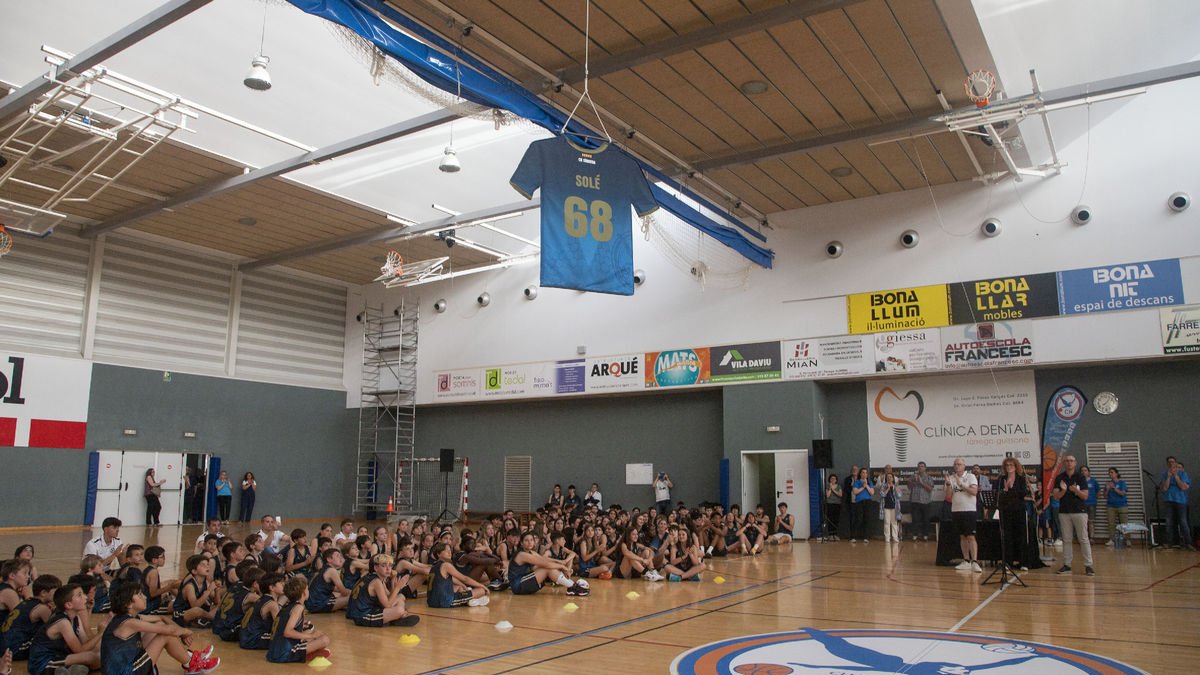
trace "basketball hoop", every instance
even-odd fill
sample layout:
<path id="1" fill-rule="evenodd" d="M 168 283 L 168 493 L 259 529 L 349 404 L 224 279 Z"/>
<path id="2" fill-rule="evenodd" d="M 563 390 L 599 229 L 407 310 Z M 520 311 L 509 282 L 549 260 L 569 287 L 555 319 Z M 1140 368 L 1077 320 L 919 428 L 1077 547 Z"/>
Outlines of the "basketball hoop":
<path id="1" fill-rule="evenodd" d="M 403 257 L 395 250 L 390 250 L 387 255 L 384 265 L 380 269 L 381 273 L 379 281 L 388 278 L 398 276 L 403 273 Z"/>
<path id="2" fill-rule="evenodd" d="M 11 251 L 13 244 L 13 237 L 8 233 L 3 225 L 0 225 L 0 256 L 4 256 Z"/>
<path id="3" fill-rule="evenodd" d="M 982 69 L 971 72 L 967 77 L 964 86 L 966 94 L 971 101 L 979 108 L 985 107 L 989 104 L 991 96 L 997 92 L 997 81 L 995 75 L 988 70 Z"/>

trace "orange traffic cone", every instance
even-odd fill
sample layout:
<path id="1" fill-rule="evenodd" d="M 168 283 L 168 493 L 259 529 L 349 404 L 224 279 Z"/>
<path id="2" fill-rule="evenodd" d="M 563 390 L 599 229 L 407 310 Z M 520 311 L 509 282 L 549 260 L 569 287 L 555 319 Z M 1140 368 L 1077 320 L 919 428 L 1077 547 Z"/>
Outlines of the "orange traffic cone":
<path id="1" fill-rule="evenodd" d="M 394 497 L 389 497 L 387 508 L 387 513 L 394 513 Z"/>

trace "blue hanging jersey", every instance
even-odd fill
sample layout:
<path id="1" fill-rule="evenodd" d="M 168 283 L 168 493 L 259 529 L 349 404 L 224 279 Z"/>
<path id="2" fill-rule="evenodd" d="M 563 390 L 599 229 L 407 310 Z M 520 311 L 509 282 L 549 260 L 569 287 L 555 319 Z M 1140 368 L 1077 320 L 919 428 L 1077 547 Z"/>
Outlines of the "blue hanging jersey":
<path id="1" fill-rule="evenodd" d="M 529 199 L 537 189 L 541 189 L 541 286 L 633 295 L 632 221 L 630 207 L 635 208 L 639 216 L 648 215 L 658 208 L 640 166 L 631 157 L 606 143 L 595 149 L 587 149 L 560 136 L 535 142 L 530 145 L 509 182 L 514 188 Z"/>

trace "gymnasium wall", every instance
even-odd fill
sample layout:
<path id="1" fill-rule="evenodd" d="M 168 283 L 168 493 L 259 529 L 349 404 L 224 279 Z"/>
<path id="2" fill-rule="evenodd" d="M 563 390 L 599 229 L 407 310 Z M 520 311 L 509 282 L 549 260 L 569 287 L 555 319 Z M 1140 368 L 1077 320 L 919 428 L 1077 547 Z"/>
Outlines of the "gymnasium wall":
<path id="1" fill-rule="evenodd" d="M 532 508 L 543 505 L 554 484 L 575 484 L 582 496 L 591 482 L 599 482 L 605 505 L 619 503 L 626 507 L 653 505 L 652 487 L 625 485 L 626 463 L 653 463 L 655 470 L 667 470 L 675 484 L 671 499 L 695 503 L 719 498 L 718 468 L 723 452 L 723 399 L 719 390 L 652 395 L 420 408 L 417 417 L 417 456 L 436 457 L 440 448 L 455 448 L 457 455 L 470 457 L 470 511 L 479 512 L 500 511 L 503 505 L 503 469 L 505 456 L 532 455 Z"/>
<path id="2" fill-rule="evenodd" d="M 344 408 L 342 393 L 337 391 L 175 373 L 165 382 L 163 371 L 94 364 L 88 422 L 87 449 L 156 450 L 211 453 L 222 458 L 222 466 L 233 478 L 252 470 L 259 482 L 255 514 L 271 513 L 294 517 L 329 517 L 350 512 L 354 475 L 354 446 L 356 415 Z M 87 451 L 31 448 L 0 448 L 0 490 L 6 507 L 0 510 L 0 526 L 71 525 L 82 523 L 87 477 Z M 136 438 L 121 435 L 125 428 L 138 429 Z M 183 439 L 183 431 L 195 431 L 196 439 Z"/>

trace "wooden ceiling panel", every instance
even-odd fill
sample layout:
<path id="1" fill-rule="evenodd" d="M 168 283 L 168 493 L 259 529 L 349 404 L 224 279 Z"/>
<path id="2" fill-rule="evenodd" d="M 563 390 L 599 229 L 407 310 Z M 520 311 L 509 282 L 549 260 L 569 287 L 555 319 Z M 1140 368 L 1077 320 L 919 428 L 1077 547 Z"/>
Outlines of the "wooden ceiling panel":
<path id="1" fill-rule="evenodd" d="M 977 173 L 960 141 L 949 133 L 926 136 L 937 150 L 943 161 L 951 171 L 955 179 L 959 181 L 977 178 Z"/>
<path id="2" fill-rule="evenodd" d="M 930 81 L 925 70 L 884 0 L 872 0 L 847 7 L 846 13 L 861 36 L 885 71 L 909 110 L 914 112 L 941 111 L 936 99 L 934 86 Z"/>
<path id="3" fill-rule="evenodd" d="M 743 17 L 749 13 L 742 2 L 725 0 L 690 0 L 691 4 L 695 5 L 712 24 L 719 24 Z M 681 4 L 688 4 L 677 0 L 672 0 Z"/>
<path id="4" fill-rule="evenodd" d="M 761 170 L 772 177 L 800 199 L 806 207 L 825 203 L 829 201 L 817 190 L 793 169 L 780 159 L 771 159 L 755 163 Z"/>
<path id="5" fill-rule="evenodd" d="M 685 99 L 699 95 L 694 92 L 686 96 L 661 96 L 657 94 L 664 86 L 670 87 L 683 82 L 673 70 L 661 63 L 653 63 L 639 68 L 634 72 L 625 71 L 596 82 L 594 86 L 598 95 L 604 95 L 607 101 L 621 101 L 625 113 L 615 113 L 654 140 L 682 156 L 694 156 L 704 148 L 729 148 L 719 136 L 697 119 L 695 111 L 683 106 Z M 681 94 L 686 90 L 677 86 L 676 91 Z M 656 125 L 661 131 L 652 130 Z M 607 88 L 612 94 L 605 95 Z"/>
<path id="6" fill-rule="evenodd" d="M 576 64 L 568 51 L 547 40 L 540 34 L 497 4 L 488 0 L 446 0 L 446 5 L 507 44 L 516 48 L 526 57 L 550 70 L 555 70 Z M 523 0 L 519 4 L 520 10 L 540 8 L 542 3 L 532 0 Z M 430 28 L 446 34 L 446 26 L 434 24 Z M 579 31 L 571 26 L 569 34 L 578 35 Z M 577 44 L 582 49 L 582 37 Z M 450 39 L 457 39 L 457 34 Z"/>
<path id="7" fill-rule="evenodd" d="M 839 146 L 837 150 L 851 167 L 868 182 L 875 191 L 879 193 L 895 192 L 904 189 L 889 167 L 863 143 L 852 143 Z"/>
<path id="8" fill-rule="evenodd" d="M 789 210 L 802 207 L 806 204 L 796 195 L 789 191 L 774 174 L 766 172 L 759 166 L 752 164 L 747 164 L 731 168 L 732 172 L 754 187 L 774 203 L 784 210 Z"/>
<path id="9" fill-rule="evenodd" d="M 954 176 L 943 161 L 940 154 L 927 137 L 897 142 L 922 174 L 926 183 L 935 185 L 949 183 L 954 181 Z"/>
<path id="10" fill-rule="evenodd" d="M 968 72 L 977 68 L 982 64 L 963 64 L 957 48 L 933 0 L 887 0 L 896 22 L 901 27 L 932 81 L 934 87 L 942 91 L 953 107 L 959 107 L 971 104 L 962 86 Z"/>
<path id="11" fill-rule="evenodd" d="M 701 51 L 714 67 L 722 73 L 732 86 L 738 97 L 759 110 L 777 131 L 779 140 L 790 140 L 812 135 L 817 131 L 799 109 L 776 88 L 770 87 L 763 94 L 748 96 L 739 90 L 741 85 L 749 81 L 772 81 L 772 73 L 793 71 L 790 61 L 780 50 L 776 54 L 777 59 L 769 59 L 761 63 L 752 62 L 733 42 L 723 42 L 711 46 Z"/>
<path id="12" fill-rule="evenodd" d="M 633 2 L 629 0 L 597 0 L 592 3 L 593 11 L 598 11 L 613 21 L 617 22 L 642 45 L 671 38 L 676 33 L 662 19 L 643 2 Z"/>
<path id="13" fill-rule="evenodd" d="M 716 144 L 706 146 L 698 144 L 703 153 L 714 153 L 731 148 L 742 147 L 756 143 L 755 137 L 727 111 L 720 108 L 711 97 L 707 80 L 693 79 L 695 71 L 712 73 L 710 69 L 695 52 L 667 59 L 667 65 L 674 74 L 663 71 L 653 71 L 656 78 L 660 77 L 669 82 L 676 83 L 681 81 L 694 83 L 691 88 L 678 87 L 679 96 L 672 101 L 698 119 L 716 138 Z M 655 105 L 649 101 L 656 99 L 648 98 L 644 105 L 652 110 Z M 646 92 L 646 96 L 653 97 L 658 88 Z"/>
<path id="14" fill-rule="evenodd" d="M 925 182 L 921 172 L 898 142 L 892 142 L 868 146 L 864 146 L 884 164 L 892 175 L 900 184 L 903 189 L 907 190 L 925 187 Z"/>
<path id="15" fill-rule="evenodd" d="M 719 169 L 705 173 L 710 178 L 744 200 L 750 201 L 756 205 L 765 213 L 773 213 L 782 210 L 779 205 L 775 203 L 756 189 L 753 185 L 743 179 L 734 171 L 737 167 L 730 169 Z M 714 201 L 718 205 L 724 205 L 728 201 L 724 199 Z"/>
<path id="16" fill-rule="evenodd" d="M 912 112 L 898 93 L 895 86 L 857 30 L 843 11 L 820 14 L 810 19 L 809 24 L 815 34 L 823 41 L 842 70 L 874 110 L 877 117 L 882 120 L 900 119 L 910 117 Z"/>
<path id="17" fill-rule="evenodd" d="M 824 148 L 808 154 L 816 164 L 841 186 L 845 190 L 855 198 L 867 197 L 877 195 L 878 191 L 857 171 L 848 176 L 838 177 L 828 173 L 834 168 L 851 166 L 849 161 L 835 148 Z"/>
<path id="18" fill-rule="evenodd" d="M 714 101 L 733 116 L 761 142 L 787 140 L 786 132 L 779 123 L 740 90 L 740 86 L 744 81 L 767 79 L 728 41 L 705 46 L 698 51 L 706 68 L 701 70 L 707 90 Z"/>
<path id="19" fill-rule="evenodd" d="M 550 25 L 548 32 L 542 29 L 543 13 L 521 17 L 545 38 L 557 42 L 558 46 L 580 63 L 584 60 L 584 32 L 576 27 L 585 27 L 585 4 L 570 2 L 547 2 L 543 0 L 543 12 L 555 14 L 565 25 Z M 642 43 L 630 30 L 597 7 L 593 7 L 590 16 L 590 57 L 592 61 L 610 55 L 639 47 Z M 617 17 L 623 19 L 623 13 L 618 12 Z M 629 3 L 633 7 L 638 3 Z"/>
<path id="20" fill-rule="evenodd" d="M 688 105 L 693 106 L 707 118 L 713 118 L 710 128 L 719 133 L 729 145 L 736 148 L 753 147 L 765 140 L 778 137 L 778 129 L 731 84 L 700 54 L 694 51 L 668 57 L 667 61 L 682 77 L 696 83 L 702 83 L 702 88 L 698 89 L 703 97 L 703 101 L 687 101 Z"/>
<path id="21" fill-rule="evenodd" d="M 793 22 L 783 26 L 770 29 L 769 33 L 807 77 L 823 94 L 845 123 L 852 127 L 863 126 L 878 123 L 879 119 L 858 90 L 845 74 L 826 48 L 816 37 L 805 22 Z"/>
<path id="22" fill-rule="evenodd" d="M 734 42 L 738 49 L 760 69 L 768 73 L 769 81 L 804 117 L 806 123 L 823 132 L 845 130 L 845 122 L 829 102 L 768 32 L 762 32 L 738 38 Z"/>
<path id="23" fill-rule="evenodd" d="M 833 202 L 847 200 L 853 196 L 807 154 L 795 154 L 783 158 L 784 162 L 801 176 L 829 201 Z"/>
<path id="24" fill-rule="evenodd" d="M 642 0 L 640 4 L 653 14 L 670 30 L 671 34 L 685 34 L 706 28 L 711 25 L 709 18 L 691 2 L 682 2 L 678 0 Z M 629 0 L 612 0 L 615 5 L 623 7 L 634 3 Z"/>

